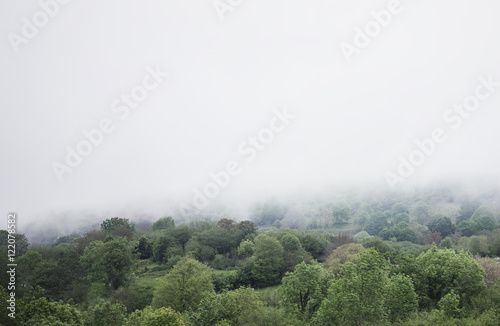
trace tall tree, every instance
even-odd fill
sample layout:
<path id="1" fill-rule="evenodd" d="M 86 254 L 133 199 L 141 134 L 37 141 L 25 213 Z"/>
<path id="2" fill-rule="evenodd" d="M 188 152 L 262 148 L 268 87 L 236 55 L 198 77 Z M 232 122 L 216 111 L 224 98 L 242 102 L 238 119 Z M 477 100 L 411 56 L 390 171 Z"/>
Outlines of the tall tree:
<path id="1" fill-rule="evenodd" d="M 252 257 L 253 266 L 252 269 L 252 275 L 256 281 L 258 287 L 264 287 L 278 284 L 280 279 L 280 272 L 284 262 L 283 257 L 284 250 L 279 241 L 264 234 L 259 234 L 255 239 L 254 255 Z"/>

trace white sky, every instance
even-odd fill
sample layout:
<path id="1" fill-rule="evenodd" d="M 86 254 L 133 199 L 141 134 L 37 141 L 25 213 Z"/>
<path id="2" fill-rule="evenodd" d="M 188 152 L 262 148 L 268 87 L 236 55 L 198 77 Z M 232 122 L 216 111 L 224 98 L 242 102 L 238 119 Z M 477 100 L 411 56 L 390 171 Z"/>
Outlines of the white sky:
<path id="1" fill-rule="evenodd" d="M 23 224 L 71 210 L 76 218 L 78 212 L 107 213 L 129 209 L 148 211 L 148 205 L 192 200 L 193 188 L 202 189 L 210 180 L 209 173 L 223 170 L 229 161 L 237 160 L 243 169 L 215 200 L 228 205 L 302 189 L 316 189 L 324 185 L 380 182 L 380 187 L 388 188 L 383 173 L 397 171 L 399 155 L 406 157 L 417 148 L 413 140 L 429 138 L 434 128 L 442 128 L 448 136 L 404 184 L 439 178 L 499 177 L 500 156 L 497 143 L 500 138 L 500 87 L 456 129 L 442 119 L 445 112 L 475 92 L 480 75 L 500 82 L 500 2 L 493 0 L 401 1 L 401 9 L 361 53 L 352 55 L 350 65 L 339 48 L 342 41 L 352 44 L 356 31 L 374 19 L 369 13 L 387 8 L 389 1 L 245 0 L 219 18 L 211 0 L 198 1 L 165 0 L 119 1 L 73 0 L 63 6 L 16 54 L 9 39 L 9 32 L 22 36 L 23 16 L 29 20 L 42 9 L 37 1 L 2 1 L 0 10 L 0 214 L 17 210 Z M 106 117 L 117 127 L 70 173 L 64 174 L 61 184 L 50 166 L 55 160 L 65 165 L 66 145 L 74 149 L 83 138 L 82 129 L 94 129 Z M 297 116 L 251 163 L 238 153 L 238 145 L 267 126 L 276 109 L 286 107 Z M 110 108 L 113 101 L 142 83 L 148 66 L 159 67 L 170 75 L 122 120 Z"/>

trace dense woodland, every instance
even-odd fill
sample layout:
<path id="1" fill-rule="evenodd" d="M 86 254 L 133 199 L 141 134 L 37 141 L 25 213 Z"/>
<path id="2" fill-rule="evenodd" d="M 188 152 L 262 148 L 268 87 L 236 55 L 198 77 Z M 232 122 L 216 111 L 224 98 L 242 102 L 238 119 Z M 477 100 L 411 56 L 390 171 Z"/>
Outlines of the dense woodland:
<path id="1" fill-rule="evenodd" d="M 358 194 L 346 193 L 330 200 L 308 200 L 291 204 L 274 199 L 253 206 L 249 220 L 241 220 L 236 216 L 214 216 L 192 221 L 166 216 L 147 223 L 135 223 L 127 218 L 105 217 L 98 227 L 62 236 L 45 245 L 29 245 L 30 238 L 17 233 L 16 319 L 9 318 L 5 303 L 9 297 L 7 273 L 1 273 L 0 325 L 219 325 L 497 325 L 500 318 L 500 229 L 499 192 L 491 191 L 472 196 L 447 188 L 395 193 Z M 2 253 L 0 260 L 4 267 L 7 263 L 7 231 L 1 231 Z"/>

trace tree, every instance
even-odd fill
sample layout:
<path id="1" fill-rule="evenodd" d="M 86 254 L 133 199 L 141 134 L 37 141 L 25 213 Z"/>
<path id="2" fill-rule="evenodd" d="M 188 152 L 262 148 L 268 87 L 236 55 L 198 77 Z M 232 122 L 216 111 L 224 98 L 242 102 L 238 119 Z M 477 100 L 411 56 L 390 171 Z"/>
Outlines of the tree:
<path id="1" fill-rule="evenodd" d="M 166 308 L 164 307 L 154 310 L 149 306 L 142 310 L 132 314 L 129 317 L 126 325 L 135 326 L 183 326 L 184 324 L 181 314 L 170 308 Z"/>
<path id="2" fill-rule="evenodd" d="M 370 217 L 374 212 L 370 205 L 371 204 L 365 203 L 364 202 L 358 210 L 355 216 L 355 222 L 360 225 L 360 226 L 363 231 L 366 224 L 366 223 Z"/>
<path id="3" fill-rule="evenodd" d="M 295 235 L 291 234 L 285 234 L 281 239 L 281 243 L 283 247 L 284 251 L 284 255 L 285 271 L 292 271 L 294 267 L 298 264 L 304 259 L 304 255 L 305 251 L 302 246 L 299 240 Z"/>
<path id="4" fill-rule="evenodd" d="M 132 231 L 134 231 L 135 228 L 133 224 L 130 224 L 128 219 L 124 218 L 112 217 L 114 218 L 107 219 L 101 223 L 101 230 L 102 230 L 107 233 L 111 233 L 113 230 L 119 226 L 123 226 L 128 229 Z"/>
<path id="5" fill-rule="evenodd" d="M 175 226 L 175 222 L 173 218 L 169 216 L 167 217 L 162 217 L 152 224 L 151 229 L 153 231 L 163 230 L 165 229 L 174 228 Z"/>
<path id="6" fill-rule="evenodd" d="M 254 245 L 252 241 L 248 240 L 245 240 L 241 242 L 239 247 L 238 248 L 238 255 L 239 255 L 246 258 L 246 257 L 250 257 L 254 252 Z"/>
<path id="7" fill-rule="evenodd" d="M 157 288 L 154 294 L 152 305 L 156 308 L 165 307 L 170 307 L 179 312 L 183 312 L 189 309 L 195 309 L 202 300 L 214 292 L 211 276 L 211 272 L 209 267 L 189 257 L 183 257 L 163 279 L 161 284 Z"/>
<path id="8" fill-rule="evenodd" d="M 117 303 L 112 303 L 104 299 L 99 298 L 93 306 L 89 307 L 85 315 L 86 322 L 85 325 L 94 326 L 108 325 L 113 326 L 121 326 L 125 322 L 126 310 L 125 306 L 121 304 Z"/>
<path id="9" fill-rule="evenodd" d="M 256 225 L 273 225 L 274 221 L 279 221 L 283 219 L 287 211 L 287 208 L 276 200 L 272 199 L 262 204 L 258 204 L 253 208 L 252 219 Z"/>
<path id="10" fill-rule="evenodd" d="M 479 230 L 493 230 L 495 226 L 495 222 L 493 214 L 489 208 L 485 206 L 480 206 L 474 213 L 471 218 L 471 220 L 476 222 Z"/>
<path id="11" fill-rule="evenodd" d="M 349 205 L 346 201 L 342 201 L 338 203 L 337 203 L 332 207 L 332 211 L 333 223 L 336 224 L 343 224 L 348 222 L 350 218 L 351 214 L 351 209 Z"/>
<path id="12" fill-rule="evenodd" d="M 394 238 L 398 241 L 409 241 L 415 243 L 419 240 L 414 230 L 409 227 L 407 223 L 401 222 L 394 226 L 389 229 L 385 229 L 380 232 L 379 236 L 385 240 L 389 240 Z"/>
<path id="13" fill-rule="evenodd" d="M 233 291 L 226 291 L 219 294 L 212 295 L 206 299 L 201 301 L 197 309 L 189 313 L 189 324 L 198 326 L 225 325 L 224 321 L 229 325 L 260 325 L 264 326 L 269 325 L 267 318 L 268 313 L 263 303 L 259 298 L 258 294 L 251 288 L 247 287 L 242 287 Z"/>
<path id="14" fill-rule="evenodd" d="M 411 215 L 415 217 L 417 223 L 424 225 L 428 223 L 429 222 L 431 218 L 430 209 L 427 203 L 421 202 L 420 202 L 416 204 L 411 213 Z"/>
<path id="15" fill-rule="evenodd" d="M 234 220 L 226 218 L 222 218 L 224 219 L 220 219 L 217 223 L 217 226 L 221 228 L 224 228 L 228 230 L 232 230 L 236 229 L 236 224 Z"/>
<path id="16" fill-rule="evenodd" d="M 358 258 L 355 264 L 350 263 L 345 266 L 343 270 L 342 275 L 331 287 L 327 297 L 322 303 L 313 321 L 312 325 L 359 325 L 366 322 L 369 323 L 380 324 L 386 319 L 385 302 L 386 287 L 388 282 L 388 264 L 380 254 L 374 250 L 369 250 L 359 254 Z"/>
<path id="17" fill-rule="evenodd" d="M 377 236 L 384 228 L 388 227 L 387 217 L 383 213 L 379 212 L 375 212 L 370 218 L 367 223 L 365 227 L 365 231 L 366 231 L 371 235 Z"/>
<path id="18" fill-rule="evenodd" d="M 464 236 L 470 236 L 480 231 L 480 228 L 476 221 L 469 219 L 470 220 L 465 220 L 461 222 L 460 223 L 457 227 L 457 231 L 461 233 Z"/>
<path id="19" fill-rule="evenodd" d="M 284 262 L 283 257 L 284 250 L 279 241 L 264 234 L 259 234 L 255 239 L 255 252 L 252 258 L 253 265 L 252 270 L 252 275 L 256 281 L 258 287 L 264 287 L 278 284 L 280 279 L 280 272 Z"/>
<path id="20" fill-rule="evenodd" d="M 410 277 L 402 274 L 396 274 L 390 277 L 386 290 L 385 303 L 389 320 L 393 323 L 398 321 L 407 319 L 413 313 L 417 311 L 418 305 L 418 297 L 415 291 L 413 283 Z"/>
<path id="21" fill-rule="evenodd" d="M 257 233 L 257 229 L 254 224 L 253 222 L 246 220 L 237 224 L 238 234 L 237 238 L 240 242 L 247 239 L 251 240 L 255 237 Z"/>
<path id="22" fill-rule="evenodd" d="M 327 291 L 333 280 L 332 274 L 325 272 L 319 263 L 313 260 L 311 264 L 307 264 L 303 262 L 296 266 L 292 273 L 287 273 L 283 279 L 279 290 L 280 300 L 285 310 L 289 313 L 298 315 L 303 320 L 308 321 L 318 309 L 322 301 L 327 296 Z"/>
<path id="23" fill-rule="evenodd" d="M 329 255 L 324 263 L 325 269 L 331 272 L 336 275 L 340 272 L 344 264 L 348 262 L 354 262 L 358 254 L 366 250 L 361 244 L 357 243 L 350 243 L 341 246 L 336 249 Z"/>
<path id="24" fill-rule="evenodd" d="M 49 301 L 44 296 L 31 301 L 22 307 L 20 318 L 24 323 L 22 324 L 33 325 L 39 325 L 43 324 L 52 325 L 75 325 L 83 325 L 83 319 L 81 313 L 74 307 L 68 304 L 64 304 L 61 302 L 53 302 Z"/>
<path id="25" fill-rule="evenodd" d="M 474 213 L 480 206 L 478 202 L 474 200 L 466 199 L 461 205 L 461 210 L 460 208 L 459 214 L 456 220 L 456 221 L 457 226 L 460 222 L 470 219 Z"/>
<path id="26" fill-rule="evenodd" d="M 440 232 L 442 237 L 445 237 L 454 233 L 455 232 L 455 228 L 453 224 L 450 219 L 450 218 L 443 216 L 440 217 L 434 220 L 427 225 L 430 231 L 433 232 Z"/>
<path id="27" fill-rule="evenodd" d="M 85 250 L 84 254 L 81 258 L 82 265 L 86 267 L 88 271 L 88 276 L 91 281 L 100 281 L 104 280 L 106 285 L 115 290 L 125 284 L 126 276 L 129 272 L 133 263 L 133 258 L 131 250 L 128 246 L 126 240 L 123 238 L 117 237 L 119 238 L 113 238 L 107 242 L 97 241 L 92 242 Z"/>
<path id="28" fill-rule="evenodd" d="M 328 244 L 331 239 L 326 237 L 328 236 L 324 234 L 302 233 L 297 235 L 301 243 L 303 248 L 312 255 L 314 259 L 320 259 L 323 255 Z"/>
<path id="29" fill-rule="evenodd" d="M 153 247 L 151 241 L 145 237 L 144 236 L 139 239 L 139 242 L 136 248 L 136 251 L 139 255 L 139 259 L 146 259 L 150 258 L 153 254 Z"/>
<path id="30" fill-rule="evenodd" d="M 457 253 L 451 249 L 438 249 L 434 244 L 430 249 L 417 257 L 417 266 L 419 266 L 417 279 L 416 290 L 420 297 L 420 305 L 424 307 L 436 305 L 442 297 L 454 290 L 456 294 L 460 296 L 462 304 L 471 298 L 470 297 L 482 291 L 486 286 L 484 281 L 485 271 L 472 257 L 462 250 Z"/>
<path id="31" fill-rule="evenodd" d="M 106 236 L 104 232 L 100 230 L 91 230 L 86 233 L 83 237 L 77 239 L 76 242 L 76 250 L 80 255 L 84 253 L 85 248 L 91 243 L 95 241 L 102 241 L 104 240 Z"/>

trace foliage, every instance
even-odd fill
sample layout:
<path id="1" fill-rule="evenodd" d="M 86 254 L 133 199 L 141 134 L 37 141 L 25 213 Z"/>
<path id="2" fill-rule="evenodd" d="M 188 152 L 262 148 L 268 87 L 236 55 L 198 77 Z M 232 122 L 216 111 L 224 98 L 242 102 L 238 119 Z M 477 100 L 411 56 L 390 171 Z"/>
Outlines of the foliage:
<path id="1" fill-rule="evenodd" d="M 255 254 L 251 257 L 253 266 L 252 267 L 251 273 L 258 287 L 264 287 L 279 284 L 281 269 L 284 263 L 283 256 L 284 252 L 283 247 L 279 242 L 279 241 L 264 234 L 259 234 L 255 239 Z"/>
<path id="2" fill-rule="evenodd" d="M 342 268 L 345 263 L 354 261 L 359 253 L 367 250 L 361 244 L 355 243 L 349 243 L 339 247 L 328 257 L 324 263 L 325 269 L 333 273 L 334 274 L 338 274 Z"/>
<path id="3" fill-rule="evenodd" d="M 415 243 L 417 242 L 417 236 L 414 230 L 409 227 L 407 223 L 401 222 L 394 226 L 389 229 L 385 229 L 381 231 L 379 235 L 382 239 L 387 240 L 394 238 L 398 241 L 409 241 Z"/>
<path id="4" fill-rule="evenodd" d="M 326 297 L 327 291 L 333 279 L 332 275 L 324 271 L 319 263 L 312 261 L 310 265 L 303 262 L 296 266 L 294 272 L 286 274 L 279 289 L 279 292 L 283 306 L 288 313 L 300 315 L 300 319 L 309 320 L 319 307 L 323 299 Z"/>
<path id="5" fill-rule="evenodd" d="M 254 254 L 254 245 L 252 241 L 250 240 L 245 240 L 240 243 L 240 244 L 237 251 L 240 256 L 244 257 L 248 257 Z"/>
<path id="6" fill-rule="evenodd" d="M 243 287 L 236 290 L 221 293 L 216 295 L 214 294 L 201 301 L 200 304 L 196 310 L 189 312 L 189 319 L 187 324 L 195 326 L 216 325 L 268 325 L 267 320 L 268 311 L 254 290 L 248 287 Z"/>
<path id="7" fill-rule="evenodd" d="M 455 232 L 455 228 L 453 224 L 449 218 L 444 216 L 442 216 L 434 220 L 427 225 L 430 231 L 433 232 L 440 232 L 442 237 L 445 237 Z"/>
<path id="8" fill-rule="evenodd" d="M 114 304 L 102 298 L 97 300 L 95 304 L 89 308 L 85 314 L 85 326 L 98 326 L 103 325 L 118 326 L 122 325 L 125 321 L 126 308 L 121 304 Z"/>
<path id="9" fill-rule="evenodd" d="M 481 292 L 486 286 L 484 279 L 485 274 L 484 270 L 470 255 L 463 251 L 456 252 L 451 249 L 438 249 L 434 244 L 428 251 L 417 257 L 418 277 L 416 289 L 420 297 L 420 306 L 427 307 L 437 304 L 442 297 L 454 290 L 457 295 L 459 295 L 461 305 L 470 299 L 470 297 Z"/>
<path id="10" fill-rule="evenodd" d="M 327 297 L 322 303 L 313 321 L 313 325 L 358 325 L 365 322 L 380 323 L 386 319 L 385 305 L 385 294 L 388 281 L 388 264 L 381 255 L 374 250 L 369 250 L 360 254 L 355 264 L 350 263 L 345 266 L 343 270 L 342 275 L 331 287 Z"/>
<path id="11" fill-rule="evenodd" d="M 351 209 L 349 205 L 346 201 L 342 201 L 337 203 L 332 207 L 332 215 L 334 224 L 341 224 L 346 223 L 349 221 L 351 214 Z"/>
<path id="12" fill-rule="evenodd" d="M 83 321 L 82 314 L 74 307 L 68 304 L 64 304 L 61 302 L 52 302 L 43 297 L 33 300 L 32 300 L 23 307 L 20 319 L 26 323 L 32 323 L 39 322 L 40 324 L 50 322 L 61 323 L 65 325 L 83 325 Z"/>
<path id="13" fill-rule="evenodd" d="M 136 248 L 136 251 L 139 255 L 139 259 L 146 259 L 150 258 L 153 254 L 153 248 L 152 244 L 150 240 L 143 236 L 139 240 L 139 242 Z"/>
<path id="14" fill-rule="evenodd" d="M 183 312 L 189 309 L 195 309 L 202 299 L 214 292 L 210 269 L 205 265 L 189 257 L 183 257 L 162 280 L 160 284 L 155 291 L 152 304 L 154 308 L 166 307 L 170 307 L 179 312 Z"/>
<path id="15" fill-rule="evenodd" d="M 271 225 L 277 221 L 279 221 L 283 219 L 287 211 L 287 208 L 276 200 L 272 199 L 262 204 L 258 204 L 253 208 L 252 219 L 257 226 L 266 225 Z"/>
<path id="16" fill-rule="evenodd" d="M 133 263 L 133 256 L 130 248 L 124 238 L 117 237 L 119 238 L 113 238 L 106 242 L 98 241 L 92 242 L 85 250 L 81 260 L 82 265 L 86 267 L 89 279 L 92 281 L 100 282 L 104 280 L 105 284 L 112 289 L 116 289 L 125 284 L 127 274 L 129 273 Z"/>
<path id="17" fill-rule="evenodd" d="M 165 229 L 174 228 L 175 226 L 175 222 L 173 218 L 169 216 L 167 217 L 162 217 L 152 224 L 151 229 L 152 231 L 156 231 Z"/>
<path id="18" fill-rule="evenodd" d="M 101 230 L 107 233 L 110 233 L 117 228 L 117 227 L 122 226 L 130 230 L 130 231 L 134 231 L 135 229 L 134 225 L 129 223 L 129 220 L 125 218 L 113 217 L 114 218 L 107 219 L 101 223 Z"/>

